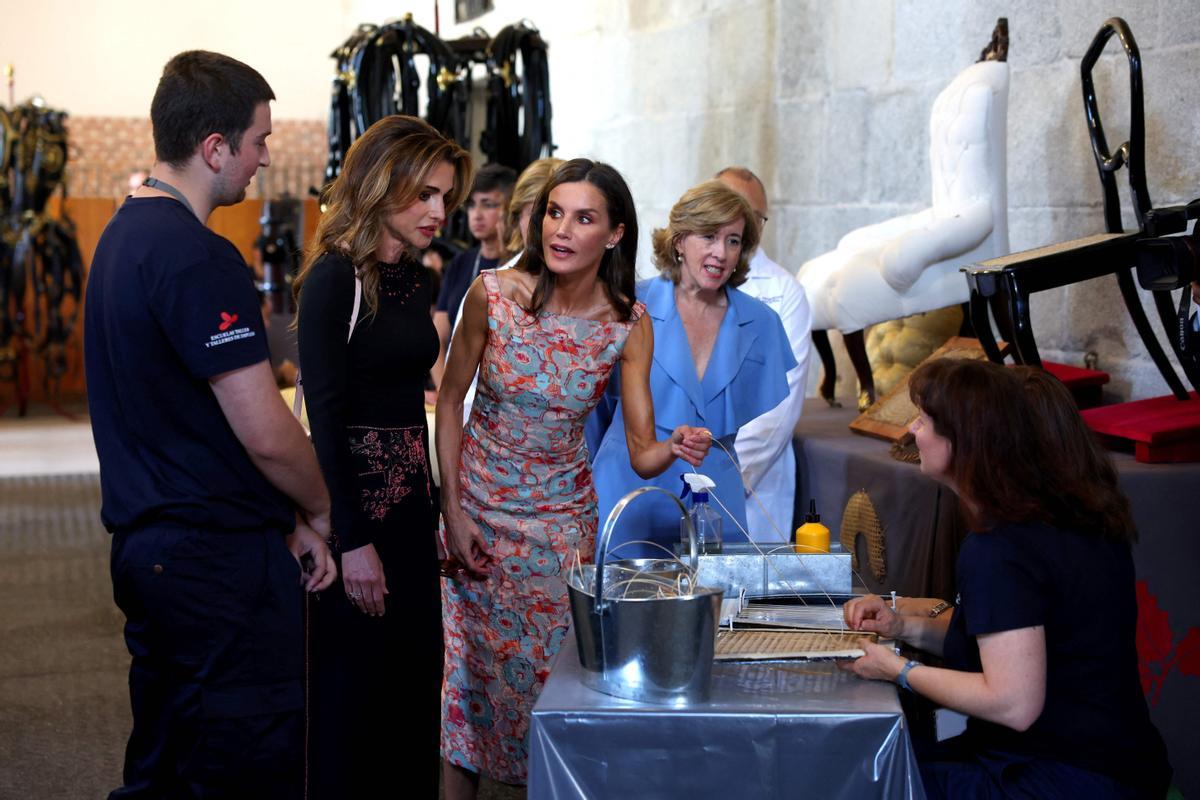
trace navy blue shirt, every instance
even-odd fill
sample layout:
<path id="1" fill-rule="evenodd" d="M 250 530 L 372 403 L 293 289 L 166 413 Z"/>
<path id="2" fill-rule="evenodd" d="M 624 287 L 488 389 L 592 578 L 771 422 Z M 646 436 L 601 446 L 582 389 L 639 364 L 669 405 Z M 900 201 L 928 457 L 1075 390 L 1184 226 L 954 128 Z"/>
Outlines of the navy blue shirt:
<path id="1" fill-rule="evenodd" d="M 178 201 L 168 198 L 130 198 L 120 207 L 100 238 L 89 274 L 86 299 L 85 356 L 89 410 L 101 467 L 102 521 L 110 533 L 165 523 L 222 531 L 269 530 L 291 531 L 295 524 L 292 503 L 257 470 L 227 422 L 209 384 L 209 378 L 269 359 L 261 312 L 249 269 L 234 246 L 207 228 Z"/>
<path id="2" fill-rule="evenodd" d="M 478 246 L 465 251 L 454 257 L 444 269 L 435 310 L 448 312 L 451 330 L 453 330 L 461 303 L 471 284 L 482 270 L 495 268 L 500 260 L 482 257 Z"/>
<path id="3" fill-rule="evenodd" d="M 964 542 L 957 563 L 958 598 L 944 642 L 944 655 L 949 668 L 982 672 L 977 639 L 979 635 L 1043 625 L 1048 666 L 1044 710 L 1029 729 L 1022 732 L 971 717 L 966 736 L 980 749 L 1051 758 L 1111 776 L 1128 784 L 1142 784 L 1148 795 L 1160 797 L 1166 792 L 1171 772 L 1161 738 L 1151 722 L 1139 679 L 1136 646 L 1137 611 L 1133 560 L 1129 544 L 1035 522 L 1031 524 L 1002 524 L 985 533 L 971 533 Z"/>

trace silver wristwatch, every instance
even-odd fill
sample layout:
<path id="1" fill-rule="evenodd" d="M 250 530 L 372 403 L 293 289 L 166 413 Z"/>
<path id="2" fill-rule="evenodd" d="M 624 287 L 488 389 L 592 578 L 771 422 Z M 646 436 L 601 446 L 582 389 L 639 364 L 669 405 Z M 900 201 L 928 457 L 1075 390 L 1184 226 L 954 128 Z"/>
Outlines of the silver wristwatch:
<path id="1" fill-rule="evenodd" d="M 914 668 L 922 664 L 915 660 L 909 660 L 902 668 L 895 680 L 895 683 L 902 688 L 910 692 L 914 691 L 909 684 L 907 677 L 909 672 Z"/>

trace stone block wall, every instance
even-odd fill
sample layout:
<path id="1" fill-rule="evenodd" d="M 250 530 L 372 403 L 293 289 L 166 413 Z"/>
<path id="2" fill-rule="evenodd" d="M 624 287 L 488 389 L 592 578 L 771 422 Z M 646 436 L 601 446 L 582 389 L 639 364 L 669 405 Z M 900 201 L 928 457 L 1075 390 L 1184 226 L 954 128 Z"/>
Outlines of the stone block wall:
<path id="1" fill-rule="evenodd" d="M 452 25 L 444 3 L 442 36 L 455 39 L 479 26 L 492 33 L 524 17 L 539 25 L 550 46 L 554 131 L 560 156 L 588 155 L 614 163 L 627 176 L 639 205 L 644 273 L 649 273 L 649 235 L 684 190 L 729 163 L 745 164 L 763 176 L 773 205 L 763 239 L 768 252 L 793 271 L 855 227 L 926 207 L 930 201 L 927 122 L 935 95 L 979 54 L 998 16 L 1009 18 L 1011 83 L 1008 128 L 1008 193 L 1011 247 L 1022 250 L 1101 230 L 1099 187 L 1084 122 L 1079 81 L 1079 61 L 1104 19 L 1119 13 L 1131 24 L 1144 65 L 1149 187 L 1153 202 L 1163 205 L 1200 197 L 1200 85 L 1200 17 L 1192 0 L 856 0 L 603 0 L 559 6 L 534 0 L 495 0 L 495 10 L 465 25 Z M 129 171 L 152 161 L 145 107 L 163 61 L 179 48 L 200 46 L 228 52 L 260 67 L 280 95 L 271 145 L 275 161 L 251 194 L 302 193 L 320 180 L 325 158 L 324 118 L 332 49 L 358 22 L 382 21 L 403 11 L 381 0 L 352 0 L 298 16 L 283 0 L 268 0 L 257 13 L 288 34 L 264 36 L 254 25 L 213 30 L 185 17 L 139 18 L 139 40 L 159 46 L 116 48 L 123 60 L 115 63 L 111 32 L 69 40 L 81 63 L 103 62 L 128 80 L 95 85 L 60 77 L 39 48 L 15 48 L 20 97 L 38 88 L 51 104 L 71 111 L 71 194 L 121 197 Z M 1034 296 L 1034 327 L 1045 357 L 1076 364 L 1091 350 L 1114 378 L 1110 394 L 1120 398 L 1160 395 L 1166 390 L 1128 320 L 1112 278 Z M 1112 41 L 1095 72 L 1110 144 L 1122 142 L 1129 118 L 1126 60 Z M 31 42 L 65 0 L 53 0 L 19 19 Z M 110 28 L 130 29 L 136 2 L 121 0 L 105 18 Z M 414 9 L 418 22 L 433 29 L 431 8 Z M 840 393 L 855 394 L 848 378 Z"/>
<path id="2" fill-rule="evenodd" d="M 1118 14 L 1128 20 L 1144 61 L 1148 189 L 1155 205 L 1167 205 L 1200 197 L 1200 80 L 1200 16 L 1189 0 L 1032 0 L 963 2 L 956 0 L 609 0 L 573 6 L 570 14 L 553 12 L 533 0 L 496 0 L 496 10 L 473 23 L 494 31 L 524 16 L 536 22 L 549 42 L 555 136 L 562 156 L 590 155 L 613 163 L 627 176 L 638 203 L 646 255 L 650 230 L 664 223 L 668 210 L 684 189 L 732 162 L 758 171 L 767 184 L 773 209 L 763 239 L 769 253 L 792 271 L 854 228 L 929 205 L 928 119 L 935 96 L 958 72 L 976 60 L 999 16 L 1009 18 L 1011 79 L 1008 127 L 1008 198 L 1011 247 L 1019 251 L 1103 230 L 1099 186 L 1082 110 L 1079 61 L 1104 20 Z M 1044 357 L 1078 365 L 1090 350 L 1113 376 L 1109 394 L 1122 400 L 1167 392 L 1128 319 L 1113 278 L 1106 278 L 1033 297 L 1034 329 Z M 1128 124 L 1128 80 L 1125 58 L 1113 40 L 1094 71 L 1110 147 L 1124 140 Z M 852 372 L 845 365 L 841 394 L 853 395 Z"/>

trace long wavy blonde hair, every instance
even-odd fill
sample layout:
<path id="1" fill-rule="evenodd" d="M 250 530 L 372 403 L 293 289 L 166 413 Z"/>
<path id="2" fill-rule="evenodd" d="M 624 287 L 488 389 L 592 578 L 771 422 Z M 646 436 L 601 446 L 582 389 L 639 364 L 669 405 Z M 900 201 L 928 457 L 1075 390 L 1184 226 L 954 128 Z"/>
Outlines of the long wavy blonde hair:
<path id="1" fill-rule="evenodd" d="M 375 254 L 380 242 L 383 218 L 417 201 L 433 170 L 442 162 L 449 162 L 454 168 L 453 186 L 445 201 L 446 217 L 464 200 L 471 185 L 472 166 L 469 153 L 421 119 L 402 115 L 392 115 L 376 122 L 354 142 L 346 156 L 342 170 L 329 190 L 326 210 L 319 221 L 313 241 L 306 249 L 303 263 L 293 285 L 294 296 L 299 299 L 302 286 L 313 266 L 323 255 L 333 252 L 346 256 L 354 265 L 362 281 L 368 316 L 377 310 L 379 274 Z"/>

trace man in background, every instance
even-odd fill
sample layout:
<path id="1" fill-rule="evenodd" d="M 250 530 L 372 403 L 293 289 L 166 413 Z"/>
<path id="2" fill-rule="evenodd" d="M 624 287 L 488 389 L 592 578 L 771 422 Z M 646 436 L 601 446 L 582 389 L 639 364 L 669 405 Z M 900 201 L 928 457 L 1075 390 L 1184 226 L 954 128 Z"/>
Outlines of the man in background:
<path id="1" fill-rule="evenodd" d="M 221 797 L 300 798 L 303 791 L 303 641 L 301 585 L 313 592 L 330 585 L 336 572 L 325 542 L 329 535 L 329 499 L 311 447 L 277 391 L 252 273 L 233 245 L 204 226 L 214 207 L 239 203 L 258 169 L 268 165 L 272 91 L 259 72 L 221 54 L 191 50 L 173 57 L 164 70 L 150 107 L 157 161 L 147 179 L 118 210 L 99 241 L 88 280 L 85 349 L 89 410 L 101 468 L 102 522 L 113 535 L 111 562 L 115 600 L 125 614 L 133 726 L 125 755 L 124 784 L 110 798 Z"/>
<path id="2" fill-rule="evenodd" d="M 811 312 L 804 290 L 794 276 L 769 258 L 760 244 L 750 260 L 748 278 L 738 289 L 762 301 L 780 316 L 797 364 L 787 375 L 789 394 L 778 406 L 744 426 L 738 432 L 735 448 L 746 482 L 754 494 L 747 492 L 746 509 L 750 537 L 757 542 L 779 544 L 791 540 L 796 481 L 796 464 L 791 436 L 802 412 L 811 342 Z M 764 227 L 768 220 L 768 203 L 765 189 L 760 179 L 747 168 L 730 166 L 713 176 L 745 198 Z"/>

